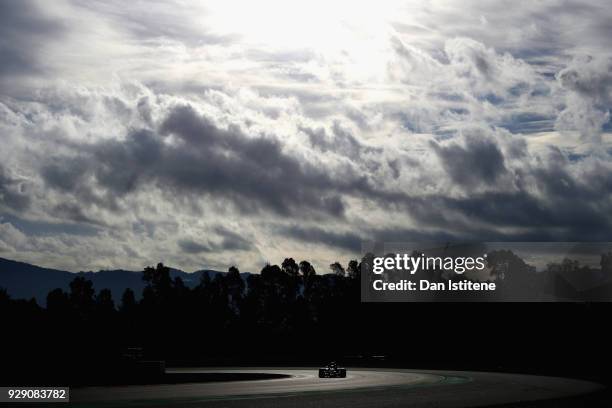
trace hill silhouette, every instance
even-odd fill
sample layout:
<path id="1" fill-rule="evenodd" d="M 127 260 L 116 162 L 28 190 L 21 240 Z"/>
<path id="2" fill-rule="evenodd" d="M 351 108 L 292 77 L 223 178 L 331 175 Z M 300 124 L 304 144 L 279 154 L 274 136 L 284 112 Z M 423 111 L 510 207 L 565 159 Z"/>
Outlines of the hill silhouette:
<path id="1" fill-rule="evenodd" d="M 76 277 L 80 276 L 92 282 L 95 290 L 106 288 L 111 291 L 113 299 L 120 299 L 126 288 L 133 290 L 138 300 L 145 286 L 142 277 L 142 271 L 133 271 L 119 269 L 81 272 L 75 273 L 62 270 L 42 267 L 23 262 L 0 258 L 0 288 L 4 288 L 13 299 L 29 299 L 34 298 L 40 306 L 45 306 L 48 293 L 52 290 L 58 288 L 68 291 L 70 282 Z M 178 269 L 170 268 L 170 275 L 173 280 L 179 276 L 187 287 L 192 288 L 198 285 L 203 273 L 208 273 L 212 280 L 216 275 L 228 273 L 214 270 L 204 269 L 193 272 L 186 272 Z M 250 273 L 241 273 L 241 277 L 246 281 Z"/>

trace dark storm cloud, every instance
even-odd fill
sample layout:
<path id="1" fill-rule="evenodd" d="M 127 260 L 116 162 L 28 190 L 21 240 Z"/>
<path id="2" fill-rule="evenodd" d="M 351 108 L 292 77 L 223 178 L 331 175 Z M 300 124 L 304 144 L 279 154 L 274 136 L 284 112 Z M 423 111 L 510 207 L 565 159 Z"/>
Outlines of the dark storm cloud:
<path id="1" fill-rule="evenodd" d="M 97 191 L 90 181 L 92 174 L 100 173 L 103 182 L 103 176 L 107 174 L 111 170 L 104 166 L 98 167 L 101 163 L 95 163 L 93 155 L 86 155 L 86 150 L 84 146 L 82 156 L 58 156 L 51 158 L 46 162 L 41 165 L 40 174 L 46 186 L 50 187 L 64 194 L 72 194 L 81 207 L 87 207 L 91 205 L 95 205 L 115 211 L 119 210 L 118 198 L 114 191 L 107 189 Z M 74 209 L 69 212 L 75 213 Z M 117 177 L 121 176 L 118 172 Z M 82 208 L 77 211 L 81 212 Z"/>
<path id="2" fill-rule="evenodd" d="M 611 238 L 610 229 L 611 225 L 609 217 L 597 210 L 595 206 L 585 202 L 580 198 L 558 197 L 558 200 L 543 201 L 523 191 L 515 193 L 486 193 L 460 199 L 444 197 L 430 197 L 422 208 L 421 217 L 427 215 L 432 224 L 451 230 L 459 237 L 468 237 L 479 240 L 519 240 L 523 241 L 534 240 L 580 241 L 595 240 L 606 241 Z M 472 221 L 464 223 L 453 220 L 452 214 L 460 214 Z M 439 217 L 440 213 L 449 214 L 445 217 Z M 504 231 L 504 227 L 511 230 Z"/>
<path id="3" fill-rule="evenodd" d="M 50 212 L 53 215 L 61 219 L 81 223 L 98 224 L 102 224 L 98 221 L 93 219 L 86 215 L 84 209 L 76 203 L 63 202 L 55 206 Z"/>
<path id="4" fill-rule="evenodd" d="M 280 214 L 290 214 L 294 208 L 312 209 L 340 217 L 345 210 L 340 194 L 343 188 L 354 188 L 349 184 L 343 187 L 344 180 L 337 181 L 324 171 L 300 161 L 298 157 L 284 151 L 279 141 L 270 137 L 250 137 L 245 135 L 238 129 L 221 130 L 199 115 L 190 106 L 182 106 L 174 109 L 161 126 L 160 133 L 164 135 L 174 135 L 179 137 L 185 145 L 180 151 L 165 151 L 164 161 L 167 167 L 163 174 L 158 174 L 158 179 L 163 179 L 170 184 L 190 190 L 213 193 L 232 198 L 243 211 L 254 211 L 260 205 Z"/>
<path id="5" fill-rule="evenodd" d="M 364 177 L 345 171 L 339 176 L 301 160 L 290 151 L 286 151 L 276 138 L 269 136 L 246 136 L 239 128 L 219 129 L 187 104 L 171 109 L 157 132 L 142 129 L 131 131 L 124 140 L 109 140 L 81 146 L 76 156 L 55 157 L 42 166 L 41 174 L 47 185 L 59 190 L 75 194 L 82 202 L 117 208 L 117 199 L 140 189 L 145 185 L 155 185 L 174 195 L 209 195 L 230 200 L 241 211 L 250 213 L 265 209 L 284 216 L 311 211 L 341 217 L 345 209 L 343 194 L 354 195 L 367 194 L 373 191 Z"/>
<path id="6" fill-rule="evenodd" d="M 190 239 L 183 239 L 178 241 L 178 246 L 183 252 L 191 254 L 206 253 L 225 251 L 247 251 L 253 249 L 252 243 L 237 233 L 223 227 L 217 227 L 212 230 L 217 234 L 217 241 L 200 242 Z"/>
<path id="7" fill-rule="evenodd" d="M 340 232 L 330 231 L 316 227 L 304 227 L 297 225 L 279 227 L 276 232 L 283 236 L 306 243 L 324 244 L 331 247 L 338 248 L 353 252 L 360 252 L 362 239 L 358 234 L 350 232 Z"/>
<path id="8" fill-rule="evenodd" d="M 330 248 L 335 248 L 356 254 L 367 250 L 369 244 L 376 243 L 428 242 L 455 242 L 464 240 L 471 241 L 480 241 L 485 239 L 494 240 L 505 240 L 509 236 L 494 232 L 490 229 L 470 226 L 463 228 L 459 225 L 455 225 L 450 229 L 451 223 L 446 220 L 433 216 L 434 212 L 440 210 L 447 204 L 449 210 L 451 206 L 446 203 L 437 203 L 429 203 L 429 208 L 432 213 L 431 220 L 436 222 L 427 223 L 423 228 L 406 228 L 398 227 L 376 228 L 365 228 L 361 234 L 350 231 L 334 231 L 316 227 L 303 227 L 297 224 L 275 228 L 275 232 L 284 237 L 309 244 L 321 245 Z M 515 235 L 515 238 L 524 241 L 528 239 L 541 238 L 543 234 L 536 235 L 532 234 Z M 425 201 L 420 200 L 419 205 L 425 205 Z"/>
<path id="9" fill-rule="evenodd" d="M 481 222 L 485 222 L 500 227 L 529 227 L 535 230 L 540 229 L 568 228 L 573 232 L 583 232 L 596 226 L 603 221 L 601 215 L 588 210 L 588 206 L 582 205 L 575 207 L 576 201 L 552 203 L 543 202 L 525 192 L 516 193 L 486 193 L 467 198 L 457 199 L 442 199 L 445 210 L 458 211 L 466 215 L 471 215 Z"/>
<path id="10" fill-rule="evenodd" d="M 222 238 L 220 246 L 226 250 L 249 250 L 253 248 L 253 246 L 251 242 L 238 233 L 227 228 L 223 227 L 218 227 L 213 230 Z"/>
<path id="11" fill-rule="evenodd" d="M 0 220 L 3 222 L 7 222 L 25 234 L 31 236 L 55 236 L 61 234 L 73 235 L 85 237 L 98 235 L 99 229 L 90 225 L 83 224 L 75 222 L 71 223 L 67 222 L 52 222 L 40 220 L 32 220 L 9 214 L 0 214 Z"/>
<path id="12" fill-rule="evenodd" d="M 405 213 L 415 224 L 414 230 L 375 229 L 365 225 L 360 232 L 298 226 L 279 228 L 277 234 L 302 242 L 314 242 L 354 252 L 360 251 L 361 239 L 374 239 L 379 241 L 461 239 L 481 240 L 530 239 L 549 239 L 584 240 L 586 236 L 606 238 L 610 230 L 612 176 L 604 165 L 594 165 L 583 171 L 571 172 L 569 159 L 555 148 L 529 166 L 531 160 L 523 138 L 514 137 L 498 145 L 492 135 L 477 132 L 462 138 L 462 143 L 451 141 L 433 145 L 434 151 L 448 176 L 465 193 L 451 196 L 435 192 L 425 195 L 389 190 L 351 172 L 335 174 L 323 166 L 316 167 L 285 148 L 275 136 L 248 136 L 236 127 L 221 129 L 186 104 L 171 108 L 157 130 L 133 130 L 123 139 L 106 140 L 80 146 L 72 156 L 55 157 L 42 166 L 41 174 L 47 185 L 61 192 L 74 195 L 82 206 L 96 205 L 117 210 L 121 197 L 156 186 L 168 193 L 167 197 L 209 197 L 225 199 L 241 211 L 250 214 L 263 210 L 285 217 L 329 216 L 337 220 L 343 217 L 346 197 L 354 197 L 374 203 L 377 210 L 387 210 L 392 214 Z M 179 248 L 188 253 L 214 252 L 225 249 L 244 250 L 252 247 L 249 241 L 232 232 L 217 230 L 213 241 L 186 239 L 178 241 Z M 347 149 L 358 144 L 329 138 L 330 149 Z M 86 216 L 81 210 L 65 207 L 57 209 L 69 214 L 71 219 Z M 513 179 L 512 191 L 504 192 L 501 183 Z M 508 160 L 521 160 L 519 167 L 509 167 Z M 392 174 L 401 172 L 400 163 L 394 163 Z M 486 192 L 478 192 L 478 187 L 487 185 Z"/>
<path id="13" fill-rule="evenodd" d="M 494 141 L 474 136 L 470 136 L 465 139 L 465 147 L 455 143 L 445 146 L 433 143 L 431 144 L 438 156 L 442 165 L 452 180 L 456 183 L 463 186 L 472 187 L 484 184 L 494 183 L 506 170 L 504 162 L 504 157 L 500 149 Z"/>
<path id="14" fill-rule="evenodd" d="M 5 167 L 0 164 L 0 206 L 4 206 L 14 210 L 21 211 L 25 210 L 30 206 L 31 200 L 28 194 L 25 182 L 13 176 Z"/>
<path id="15" fill-rule="evenodd" d="M 514 169 L 512 176 L 516 183 L 512 191 L 497 190 L 478 193 L 472 190 L 472 184 L 465 185 L 466 194 L 456 197 L 435 194 L 425 197 L 415 197 L 405 203 L 406 209 L 420 225 L 452 231 L 456 236 L 482 240 L 557 240 L 574 241 L 595 240 L 608 241 L 611 237 L 612 221 L 612 174 L 607 166 L 597 162 L 579 172 L 570 172 L 570 159 L 554 147 L 548 155 L 542 156 L 538 166 L 526 172 L 522 168 Z M 491 165 L 482 163 L 475 156 L 467 155 L 462 165 L 446 168 L 452 178 L 452 170 L 461 172 L 457 180 L 464 180 L 464 173 L 472 172 L 480 178 Z M 502 155 L 501 150 L 488 147 L 486 151 L 496 151 L 495 155 Z M 494 173 L 502 170 L 488 169 Z M 463 150 L 458 150 L 460 157 Z"/>
<path id="16" fill-rule="evenodd" d="M 360 141 L 336 122 L 333 126 L 330 133 L 323 128 L 313 129 L 301 125 L 300 130 L 306 134 L 312 146 L 322 152 L 326 152 L 330 151 L 350 158 L 357 159 L 365 148 Z"/>
<path id="17" fill-rule="evenodd" d="M 178 245 L 181 250 L 186 253 L 191 254 L 196 254 L 206 252 L 212 252 L 211 246 L 207 244 L 205 245 L 200 244 L 192 240 L 188 239 L 183 239 L 178 241 Z"/>
<path id="18" fill-rule="evenodd" d="M 61 24 L 44 16 L 34 3 L 29 0 L 10 1 L 0 1 L 0 78 L 7 76 L 39 73 L 44 70 L 43 63 L 40 59 L 39 52 L 42 48 L 45 41 L 57 36 L 63 31 Z"/>
<path id="19" fill-rule="evenodd" d="M 75 158 L 62 158 L 62 160 L 52 161 L 43 165 L 41 169 L 41 175 L 47 184 L 57 189 L 64 191 L 71 191 L 77 186 L 85 175 L 88 165 L 87 161 L 85 159 Z"/>
<path id="20" fill-rule="evenodd" d="M 596 240 L 606 241 L 612 239 L 612 175 L 605 161 L 592 160 L 577 167 L 571 156 L 555 148 L 550 148 L 534 157 L 528 152 L 524 138 L 513 136 L 503 140 L 503 147 L 489 133 L 475 132 L 463 139 L 463 143 L 453 142 L 432 145 L 444 170 L 462 193 L 450 195 L 441 192 L 422 195 L 379 190 L 374 193 L 379 208 L 388 208 L 391 214 L 405 213 L 417 225 L 413 228 L 374 228 L 363 225 L 362 235 L 293 226 L 279 232 L 296 240 L 316 242 L 350 250 L 357 248 L 361 239 L 385 242 L 397 241 L 462 240 L 493 241 L 516 240 L 521 241 L 558 240 L 573 241 Z M 477 187 L 486 187 L 483 192 Z M 508 160 L 514 161 L 510 167 Z"/>
<path id="21" fill-rule="evenodd" d="M 545 164 L 533 170 L 533 177 L 537 180 L 539 189 L 544 192 L 547 197 L 556 198 L 566 197 L 566 199 L 578 198 L 588 204 L 596 204 L 598 200 L 612 194 L 612 175 L 608 169 L 603 167 L 599 164 L 586 169 L 581 173 L 579 178 L 568 171 L 569 163 L 569 159 L 557 148 L 551 147 Z"/>

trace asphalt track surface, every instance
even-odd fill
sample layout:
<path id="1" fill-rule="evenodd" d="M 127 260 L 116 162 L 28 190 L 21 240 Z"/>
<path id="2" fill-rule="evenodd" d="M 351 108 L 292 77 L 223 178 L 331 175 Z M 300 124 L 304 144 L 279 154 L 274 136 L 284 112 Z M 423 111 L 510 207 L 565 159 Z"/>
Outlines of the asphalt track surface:
<path id="1" fill-rule="evenodd" d="M 71 390 L 71 406 L 98 407 L 257 407 L 268 408 L 297 407 L 347 407 L 355 408 L 368 407 L 409 407 L 413 408 L 436 407 L 443 408 L 478 407 L 555 399 L 590 393 L 602 388 L 597 384 L 573 379 L 512 374 L 453 371 L 436 371 L 381 369 L 348 369 L 347 377 L 342 379 L 319 379 L 316 368 L 236 369 L 215 370 L 190 368 L 186 369 L 168 369 L 168 373 L 208 373 L 212 372 L 271 373 L 288 374 L 292 377 L 267 380 L 107 387 L 90 387 Z"/>

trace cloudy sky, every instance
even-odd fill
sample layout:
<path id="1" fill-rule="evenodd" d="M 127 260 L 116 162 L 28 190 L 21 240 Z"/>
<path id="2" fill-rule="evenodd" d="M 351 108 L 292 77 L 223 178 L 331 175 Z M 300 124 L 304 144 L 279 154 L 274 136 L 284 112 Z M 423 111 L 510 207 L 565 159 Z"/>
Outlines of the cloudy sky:
<path id="1" fill-rule="evenodd" d="M 477 241 L 612 241 L 612 125 L 609 118 L 612 99 L 612 12 L 607 1 L 333 1 L 133 0 L 0 0 L 0 256 L 74 271 L 116 267 L 137 269 L 160 261 L 185 269 L 238 267 L 257 272 L 267 260 L 278 264 L 286 256 L 313 261 L 321 272 L 330 262 L 359 256 L 361 240 L 398 241 L 462 240 Z"/>

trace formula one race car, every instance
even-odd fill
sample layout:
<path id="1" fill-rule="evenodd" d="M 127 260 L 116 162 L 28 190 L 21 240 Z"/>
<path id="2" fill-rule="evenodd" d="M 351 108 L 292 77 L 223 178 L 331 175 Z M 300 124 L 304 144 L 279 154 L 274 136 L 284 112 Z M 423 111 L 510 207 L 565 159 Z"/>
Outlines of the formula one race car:
<path id="1" fill-rule="evenodd" d="M 332 362 L 326 366 L 319 369 L 319 378 L 346 378 L 346 368 L 341 368 L 334 362 Z"/>

